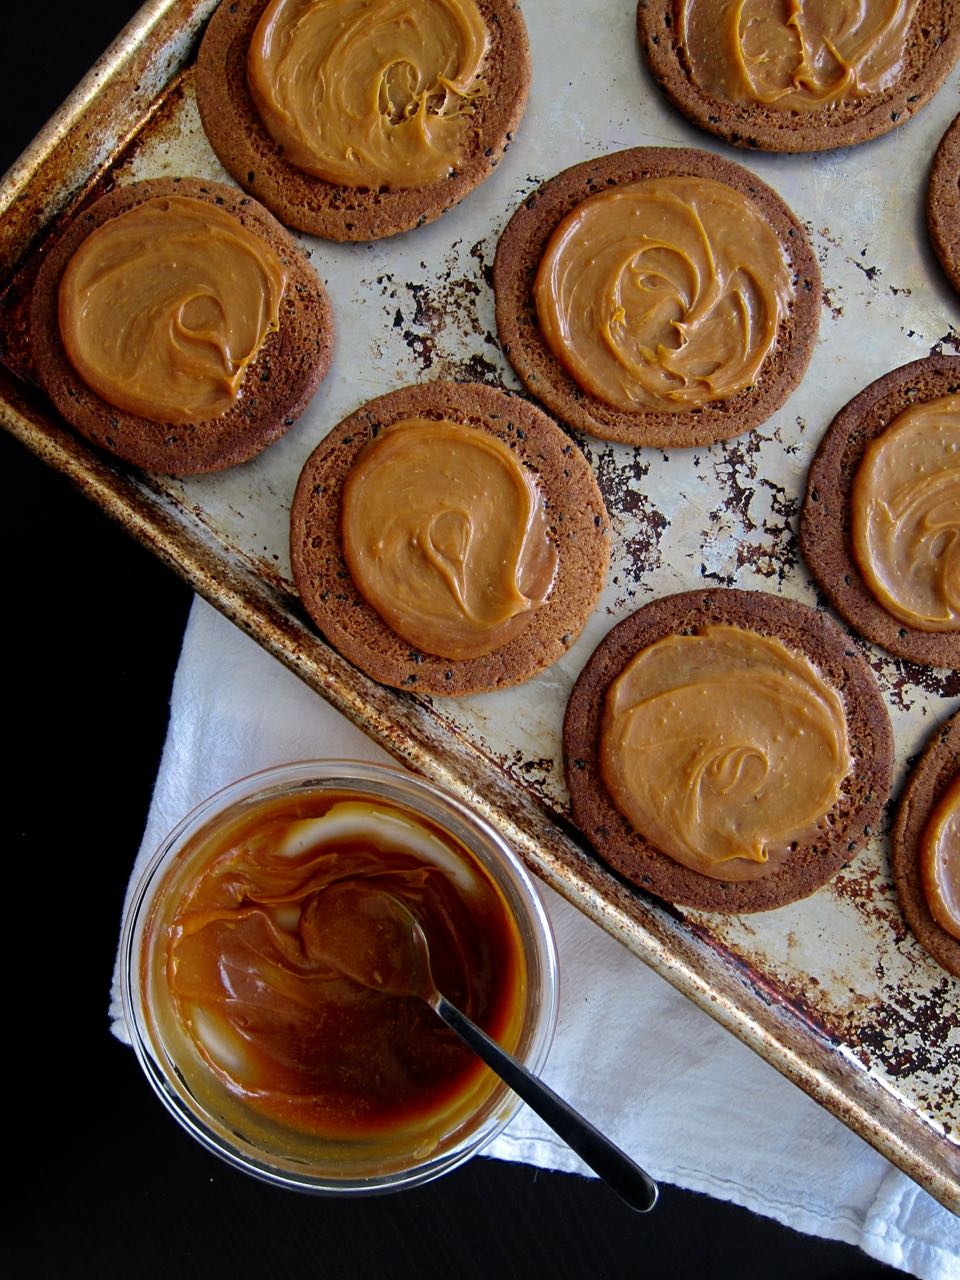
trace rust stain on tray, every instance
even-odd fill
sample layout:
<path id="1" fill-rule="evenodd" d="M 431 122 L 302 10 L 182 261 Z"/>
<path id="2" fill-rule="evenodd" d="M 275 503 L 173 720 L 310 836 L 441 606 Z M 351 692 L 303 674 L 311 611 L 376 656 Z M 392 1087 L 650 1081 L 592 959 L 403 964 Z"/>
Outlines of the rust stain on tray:
<path id="1" fill-rule="evenodd" d="M 420 261 L 422 277 L 416 280 L 398 278 L 394 273 L 381 273 L 373 280 L 361 280 L 361 288 L 379 292 L 383 306 L 383 331 L 399 336 L 412 357 L 417 371 L 431 378 L 481 382 L 507 390 L 499 357 L 499 346 L 495 335 L 481 320 L 477 303 L 488 287 L 486 282 L 492 271 L 485 241 L 477 241 L 469 251 L 473 270 L 467 273 L 461 260 L 461 241 L 451 245 L 438 269 Z M 480 350 L 456 355 L 451 349 L 463 345 L 466 338 L 479 340 Z M 384 357 L 384 341 L 378 336 L 374 343 L 376 356 Z"/>

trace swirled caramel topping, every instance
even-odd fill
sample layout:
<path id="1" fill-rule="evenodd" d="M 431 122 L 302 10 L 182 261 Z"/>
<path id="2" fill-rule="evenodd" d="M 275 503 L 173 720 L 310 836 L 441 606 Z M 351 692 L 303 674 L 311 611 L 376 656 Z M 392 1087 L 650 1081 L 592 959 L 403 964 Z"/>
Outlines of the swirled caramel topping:
<path id="1" fill-rule="evenodd" d="M 534 476 L 496 436 L 450 421 L 415 418 L 390 425 L 364 450 L 348 477 L 343 489 L 342 526 L 345 559 L 359 591 L 395 632 L 422 651 L 455 659 L 477 657 L 501 647 L 524 630 L 550 594 L 558 562 L 556 548 L 549 537 L 546 507 Z"/>
<path id="2" fill-rule="evenodd" d="M 775 340 L 791 296 L 791 274 L 778 238 L 748 197 L 724 183 L 693 177 L 651 178 L 587 198 L 560 223 L 550 240 L 536 276 L 534 294 L 541 330 L 553 354 L 583 389 L 616 408 L 682 412 L 703 404 L 726 399 L 753 383 Z"/>
<path id="3" fill-rule="evenodd" d="M 867 446 L 853 484 L 851 496 L 851 538 L 856 562 L 869 590 L 889 613 L 918 631 L 949 632 L 960 630 L 960 396 L 946 396 L 912 407 L 895 418 L 885 431 Z"/>
<path id="4" fill-rule="evenodd" d="M 292 164 L 329 182 L 355 187 L 411 188 L 442 181 L 459 164 L 477 98 L 485 92 L 482 70 L 490 37 L 475 0 L 271 0 L 259 21 L 248 52 L 247 73 L 251 95 L 265 127 Z"/>
<path id="5" fill-rule="evenodd" d="M 151 199 L 101 225 L 85 239 L 66 267 L 59 290 L 59 326 L 65 353 L 78 374 L 97 394 L 117 408 L 159 422 L 182 424 L 206 421 L 225 413 L 239 398 L 244 371 L 255 360 L 267 335 L 279 328 L 279 306 L 287 278 L 285 268 L 269 245 L 213 203 L 188 197 L 172 196 Z"/>
<path id="6" fill-rule="evenodd" d="M 846 100 L 857 100 L 883 91 L 896 81 L 903 63 L 907 37 L 918 0 L 684 0 L 679 6 L 679 39 L 686 52 L 694 81 L 704 90 L 728 101 L 758 103 L 779 111 L 812 111 Z"/>
<path id="7" fill-rule="evenodd" d="M 419 922 L 429 942 L 431 968 L 459 1006 L 504 1044 L 515 1045 L 520 1034 L 527 974 L 516 923 L 496 884 L 471 852 L 452 835 L 419 815 L 367 797 L 298 788 L 294 794 L 275 795 L 205 825 L 179 853 L 151 910 L 144 962 L 152 1027 L 194 1098 L 223 1124 L 293 1156 L 320 1156 L 313 1139 L 365 1139 L 386 1159 L 445 1138 L 491 1090 L 489 1073 L 445 1031 L 421 999 L 386 993 L 349 977 L 367 962 L 371 927 L 386 898 L 401 903 Z M 412 955 L 393 935 L 394 948 L 380 948 L 385 967 L 408 978 Z M 332 1156 L 342 1175 L 343 1147 Z M 331 910 L 344 926 L 330 930 Z"/>
<path id="8" fill-rule="evenodd" d="M 930 912 L 937 924 L 952 936 L 960 940 L 960 774 L 956 774 L 934 808 L 921 838 L 919 860 L 923 891 Z"/>
<path id="9" fill-rule="evenodd" d="M 669 635 L 638 653 L 609 688 L 602 721 L 599 759 L 603 780 L 615 804 L 631 825 L 660 851 L 700 873 L 723 880 L 753 880 L 773 873 L 834 806 L 851 765 L 842 699 L 805 657 L 769 637 L 730 625 L 707 625 L 691 635 Z"/>

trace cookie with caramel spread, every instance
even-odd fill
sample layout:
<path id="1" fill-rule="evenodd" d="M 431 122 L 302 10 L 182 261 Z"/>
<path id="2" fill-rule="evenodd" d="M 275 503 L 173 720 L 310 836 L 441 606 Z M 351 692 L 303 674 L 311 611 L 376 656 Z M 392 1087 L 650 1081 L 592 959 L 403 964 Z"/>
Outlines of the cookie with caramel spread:
<path id="1" fill-rule="evenodd" d="M 499 241 L 494 268 L 497 326 L 504 352 L 532 395 L 568 424 L 596 436 L 633 445 L 688 447 L 730 438 L 764 422 L 783 403 L 802 377 L 816 341 L 821 289 L 818 266 L 804 230 L 778 195 L 743 167 L 701 150 L 639 147 L 599 158 L 564 171 L 529 196 L 511 218 Z"/>
<path id="2" fill-rule="evenodd" d="M 958 115 L 943 136 L 935 154 L 930 171 L 927 194 L 927 220 L 932 243 L 943 268 L 953 287 L 960 292 L 960 115 Z"/>
<path id="3" fill-rule="evenodd" d="M 565 769 L 574 820 L 604 861 L 636 885 L 678 905 L 731 913 L 772 909 L 812 893 L 852 857 L 877 826 L 889 788 L 894 746 L 888 716 L 870 671 L 835 625 L 805 605 L 763 593 L 719 589 L 682 593 L 652 602 L 614 627 L 587 662 L 569 699 L 563 729 Z"/>
<path id="4" fill-rule="evenodd" d="M 437 382 L 404 388 L 369 402 L 333 429 L 308 459 L 300 476 L 291 512 L 291 557 L 296 585 L 308 612 L 331 644 L 364 672 L 383 684 L 429 694 L 464 695 L 508 686 L 526 680 L 561 657 L 577 637 L 598 599 L 609 558 L 608 518 L 594 476 L 582 454 L 549 418 L 529 402 L 482 385 Z"/>
<path id="5" fill-rule="evenodd" d="M 202 123 L 213 148 L 231 176 L 287 224 L 336 241 L 367 241 L 432 222 L 491 174 L 509 145 L 524 111 L 530 80 L 529 46 L 520 7 L 511 0 L 347 0 L 333 6 L 312 0 L 223 0 L 207 27 L 197 60 L 197 97 Z"/>
<path id="6" fill-rule="evenodd" d="M 670 102 L 698 126 L 737 146 L 779 152 L 807 152 L 852 145 L 888 132 L 913 116 L 939 89 L 960 53 L 960 4 L 955 0 L 875 0 L 867 5 L 854 0 L 701 0 L 639 0 L 637 18 L 639 40 L 653 75 Z"/>
<path id="7" fill-rule="evenodd" d="M 908 778 L 902 792 L 892 834 L 892 868 L 901 908 L 916 938 L 934 958 L 954 975 L 960 978 L 960 940 L 940 925 L 931 913 L 924 887 L 921 862 L 921 853 L 932 815 L 960 775 L 960 712 L 934 732 Z"/>
<path id="8" fill-rule="evenodd" d="M 300 248 L 268 212 L 233 187 L 181 178 L 146 181 L 116 189 L 79 214 L 53 244 L 37 276 L 31 304 L 30 337 L 33 361 L 42 385 L 63 417 L 92 443 L 146 470 L 181 475 L 220 470 L 250 459 L 285 432 L 303 410 L 330 365 L 335 334 L 329 299 Z"/>
<path id="9" fill-rule="evenodd" d="M 808 566 L 831 604 L 855 630 L 897 657 L 933 667 L 960 667 L 960 357 L 932 356 L 896 369 L 867 386 L 839 412 L 824 435 L 810 467 L 800 523 L 800 545 Z"/>

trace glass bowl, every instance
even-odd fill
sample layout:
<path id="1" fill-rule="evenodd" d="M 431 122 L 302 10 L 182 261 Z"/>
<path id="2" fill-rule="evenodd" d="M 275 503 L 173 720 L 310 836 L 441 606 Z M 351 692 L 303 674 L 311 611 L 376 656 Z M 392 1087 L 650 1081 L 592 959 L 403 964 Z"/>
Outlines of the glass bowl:
<path id="1" fill-rule="evenodd" d="M 227 848 L 238 847 L 269 813 L 301 823 L 338 805 L 337 814 L 376 813 L 375 829 L 425 832 L 427 838 L 400 836 L 400 845 L 412 839 L 432 878 L 438 864 L 446 859 L 448 881 L 477 876 L 498 906 L 506 932 L 487 948 L 503 971 L 501 1034 L 505 1046 L 533 1072 L 541 1071 L 555 1031 L 557 1011 L 557 960 L 552 930 L 535 885 L 515 854 L 496 830 L 451 793 L 395 767 L 329 759 L 288 764 L 262 771 L 229 785 L 199 805 L 165 839 L 138 882 L 125 915 L 121 943 L 121 986 L 124 1014 L 137 1057 L 152 1087 L 177 1121 L 205 1147 L 237 1167 L 274 1184 L 310 1192 L 359 1195 L 419 1185 L 463 1163 L 501 1132 L 520 1105 L 516 1096 L 489 1071 L 469 1057 L 465 1083 L 427 1095 L 414 1110 L 365 1129 L 301 1120 L 315 1103 L 296 1089 L 265 1114 L 259 1077 L 237 1083 L 222 1068 L 232 1051 L 218 1033 L 205 1040 L 202 1020 L 177 986 L 189 986 L 178 940 L 193 936 L 193 925 L 184 926 L 182 912 L 194 910 L 196 886 Z M 319 1016 L 306 1037 L 321 1057 L 338 1036 L 321 1031 Z M 311 847 L 309 838 L 291 846 L 296 858 Z M 377 835 L 387 852 L 394 837 Z M 287 949 L 307 945 L 295 934 Z M 220 956 L 210 972 L 227 971 Z M 226 875 L 227 894 L 240 895 Z M 240 1035 L 248 1035 L 246 1020 L 241 1018 Z M 235 991 L 219 997 L 229 1003 Z"/>

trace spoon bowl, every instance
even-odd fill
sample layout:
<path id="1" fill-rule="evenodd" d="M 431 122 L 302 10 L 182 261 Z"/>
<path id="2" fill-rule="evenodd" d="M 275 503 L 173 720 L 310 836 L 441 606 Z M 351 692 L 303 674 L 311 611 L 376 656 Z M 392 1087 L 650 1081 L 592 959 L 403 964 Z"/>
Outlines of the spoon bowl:
<path id="1" fill-rule="evenodd" d="M 439 991 L 431 973 L 429 943 L 417 918 L 404 902 L 369 881 L 335 883 L 316 897 L 312 939 L 319 954 L 351 980 L 387 995 L 422 998 L 451 1029 L 586 1162 L 629 1206 L 643 1213 L 653 1208 L 658 1198 L 658 1186 L 641 1167 L 495 1042 Z"/>
<path id="2" fill-rule="evenodd" d="M 346 977 L 364 987 L 397 997 L 419 997 L 429 1002 L 436 990 L 431 973 L 427 940 L 419 921 L 398 897 L 370 885 L 370 881 L 344 880 L 330 885 L 313 900 L 305 936 L 315 957 L 321 957 Z"/>

